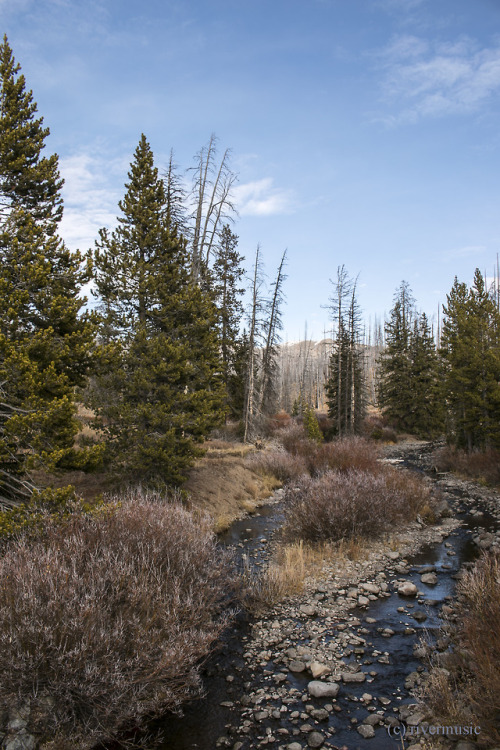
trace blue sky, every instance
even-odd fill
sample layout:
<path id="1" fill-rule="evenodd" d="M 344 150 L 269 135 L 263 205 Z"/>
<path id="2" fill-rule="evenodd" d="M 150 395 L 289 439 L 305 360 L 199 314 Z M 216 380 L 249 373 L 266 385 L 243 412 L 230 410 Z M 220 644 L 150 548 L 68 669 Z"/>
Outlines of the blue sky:
<path id="1" fill-rule="evenodd" d="M 352 276 L 359 274 L 359 301 L 367 319 L 390 309 L 394 292 L 402 279 L 409 281 L 420 308 L 435 316 L 439 302 L 444 302 L 455 275 L 469 283 L 477 265 L 491 277 L 500 243 L 500 0 L 252 0 L 0 0 L 0 19 L 51 134 L 47 148 L 58 153 L 65 184 L 65 216 L 61 232 L 70 247 L 91 248 L 100 226 L 113 226 L 132 154 L 142 131 L 148 136 L 159 168 L 165 168 L 171 148 L 182 170 L 192 165 L 194 156 L 214 131 L 222 150 L 232 148 L 232 168 L 240 174 L 235 196 L 240 215 L 235 224 L 241 253 L 251 262 L 257 243 L 261 245 L 266 268 L 272 277 L 284 248 L 288 248 L 285 337 L 296 341 L 303 333 L 306 320 L 309 334 L 319 338 L 329 321 L 326 306 L 338 265 L 345 264 Z"/>

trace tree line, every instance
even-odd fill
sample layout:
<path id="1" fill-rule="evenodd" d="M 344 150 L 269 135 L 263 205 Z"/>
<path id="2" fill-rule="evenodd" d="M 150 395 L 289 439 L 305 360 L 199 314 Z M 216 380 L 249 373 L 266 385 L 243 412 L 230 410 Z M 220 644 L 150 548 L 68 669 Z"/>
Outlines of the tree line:
<path id="1" fill-rule="evenodd" d="M 133 155 L 115 229 L 102 228 L 92 251 L 71 253 L 58 232 L 63 211 L 62 186 L 57 154 L 43 155 L 48 132 L 5 36 L 0 49 L 0 500 L 4 506 L 28 500 L 36 489 L 36 472 L 103 468 L 121 477 L 151 483 L 180 484 L 211 430 L 229 419 L 239 421 L 242 439 L 249 440 L 260 434 L 266 419 L 284 403 L 298 413 L 317 404 L 324 384 L 333 435 L 360 432 L 368 401 L 363 323 L 357 299 L 357 281 L 339 266 L 329 307 L 334 330 L 327 372 L 318 364 L 312 369 L 307 350 L 297 370 L 299 379 L 294 405 L 280 367 L 286 251 L 272 280 L 267 284 L 259 245 L 247 276 L 232 223 L 236 213 L 231 193 L 238 176 L 231 170 L 229 150 L 219 158 L 215 135 L 196 155 L 189 191 L 172 156 L 161 175 L 146 136 L 142 135 Z M 387 417 L 398 428 L 423 436 L 446 432 L 450 440 L 469 450 L 500 445 L 500 361 L 498 292 L 489 291 L 479 270 L 470 289 L 456 280 L 445 305 L 441 339 L 437 347 L 426 315 L 419 315 L 408 284 L 402 282 L 385 328 L 385 346 L 379 359 L 377 399 Z M 94 438 L 82 438 L 78 406 L 86 405 L 93 415 Z M 95 303 L 93 310 L 88 307 L 81 289 L 91 281 Z M 244 306 L 245 288 L 250 301 Z"/>
<path id="2" fill-rule="evenodd" d="M 58 232 L 63 210 L 62 185 L 57 155 L 43 155 L 49 129 L 45 127 L 6 36 L 0 47 L 0 390 L 0 502 L 5 506 L 29 499 L 36 487 L 36 470 L 52 472 L 100 467 L 135 481 L 170 484 L 182 482 L 205 437 L 228 417 L 241 420 L 245 438 L 253 436 L 261 416 L 275 409 L 274 377 L 281 319 L 285 257 L 281 261 L 275 282 L 268 287 L 264 282 L 260 248 L 256 254 L 249 311 L 244 311 L 245 271 L 231 223 L 235 211 L 230 192 L 238 176 L 231 170 L 228 150 L 219 160 L 215 135 L 198 153 L 191 171 L 192 189 L 187 191 L 172 154 L 164 174 L 160 175 L 148 140 L 142 134 L 132 158 L 115 230 L 101 229 L 94 248 L 87 253 L 70 252 Z M 77 411 L 82 403 L 94 414 L 92 426 L 97 437 L 76 440 L 81 428 Z M 81 289 L 91 281 L 96 309 L 89 310 Z"/>

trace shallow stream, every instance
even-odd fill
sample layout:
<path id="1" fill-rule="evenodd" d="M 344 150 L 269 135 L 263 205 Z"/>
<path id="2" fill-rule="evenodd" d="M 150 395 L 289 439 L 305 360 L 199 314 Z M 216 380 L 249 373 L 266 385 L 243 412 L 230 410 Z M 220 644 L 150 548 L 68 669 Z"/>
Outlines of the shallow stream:
<path id="1" fill-rule="evenodd" d="M 403 577 L 417 585 L 419 593 L 416 600 L 401 596 L 395 590 L 395 581 L 402 576 L 402 570 L 387 571 L 388 596 L 371 601 L 368 607 L 351 610 L 346 622 L 354 634 L 365 640 L 362 649 L 352 647 L 343 652 L 344 661 L 356 662 L 368 677 L 364 683 L 343 685 L 328 718 L 318 727 L 327 737 L 322 747 L 353 750 L 401 748 L 401 740 L 390 738 L 385 727 L 378 727 L 373 738 L 365 739 L 354 730 L 371 711 L 382 709 L 395 715 L 398 706 L 415 702 L 406 683 L 409 674 L 422 671 L 422 664 L 413 652 L 421 637 L 434 641 L 439 635 L 441 606 L 453 597 L 458 574 L 464 564 L 470 564 L 479 552 L 471 537 L 479 530 L 496 531 L 500 527 L 497 519 L 474 501 L 474 508 L 470 508 L 470 499 L 458 482 L 447 485 L 446 476 L 439 481 L 461 525 L 439 544 L 428 545 L 407 561 Z M 298 723 L 289 721 L 290 712 L 252 724 L 245 735 L 235 735 L 235 730 L 242 722 L 240 700 L 245 693 L 267 686 L 277 668 L 272 662 L 258 674 L 250 673 L 242 656 L 250 633 L 249 624 L 244 616 L 240 616 L 218 652 L 207 663 L 204 675 L 206 696 L 185 707 L 183 717 L 166 719 L 162 724 L 165 740 L 162 750 L 213 750 L 217 747 L 239 747 L 244 750 L 260 747 L 266 736 L 275 737 L 275 741 L 265 741 L 267 747 L 284 748 L 293 741 L 307 748 L 307 734 L 293 735 Z M 282 523 L 281 491 L 255 515 L 236 522 L 220 538 L 221 544 L 235 546 L 239 563 L 258 568 L 265 563 L 272 534 Z M 312 679 L 306 674 L 287 672 L 287 682 L 303 694 L 297 708 L 303 712 L 307 703 L 313 702 L 306 694 L 307 683 Z M 396 458 L 398 463 L 417 470 L 422 466 L 418 456 Z M 422 583 L 420 574 L 432 571 L 437 574 L 437 583 L 433 586 Z M 314 699 L 315 708 L 322 708 L 329 699 Z M 280 737 L 276 735 L 278 728 L 289 730 L 289 735 Z M 394 632 L 390 637 L 383 635 L 381 631 L 388 628 Z M 281 707 L 278 698 L 273 708 L 278 712 Z M 307 638 L 296 643 L 307 647 Z M 324 638 L 336 638 L 326 632 Z"/>

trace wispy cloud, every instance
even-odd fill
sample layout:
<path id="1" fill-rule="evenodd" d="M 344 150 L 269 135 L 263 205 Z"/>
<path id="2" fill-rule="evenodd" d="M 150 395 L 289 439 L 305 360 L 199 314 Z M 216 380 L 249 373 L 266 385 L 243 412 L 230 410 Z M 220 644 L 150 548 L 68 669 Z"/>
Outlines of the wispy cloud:
<path id="1" fill-rule="evenodd" d="M 451 249 L 445 252 L 445 258 L 450 259 L 475 257 L 481 255 L 483 255 L 486 251 L 486 247 L 483 245 L 468 245 L 470 246 L 465 246 Z"/>
<path id="2" fill-rule="evenodd" d="M 397 104 L 397 110 L 383 118 L 387 123 L 413 122 L 426 117 L 437 117 L 475 112 L 479 110 L 500 91 L 500 46 L 480 49 L 473 39 L 463 37 L 453 42 L 432 42 L 413 36 L 405 35 L 396 38 L 384 51 L 381 57 L 383 76 L 382 84 L 385 101 L 390 105 Z"/>
<path id="3" fill-rule="evenodd" d="M 292 196 L 290 191 L 273 187 L 273 178 L 263 178 L 263 179 L 239 185 L 234 190 L 234 197 L 238 212 L 242 215 L 265 216 L 290 213 L 292 210 Z"/>
<path id="4" fill-rule="evenodd" d="M 63 191 L 64 207 L 64 215 L 61 225 L 61 235 L 72 250 L 78 248 L 82 250 L 92 247 L 101 227 L 116 225 L 117 204 L 122 192 L 116 187 L 126 174 L 126 159 L 107 160 L 104 156 L 83 152 L 60 160 L 60 172 L 65 181 Z"/>

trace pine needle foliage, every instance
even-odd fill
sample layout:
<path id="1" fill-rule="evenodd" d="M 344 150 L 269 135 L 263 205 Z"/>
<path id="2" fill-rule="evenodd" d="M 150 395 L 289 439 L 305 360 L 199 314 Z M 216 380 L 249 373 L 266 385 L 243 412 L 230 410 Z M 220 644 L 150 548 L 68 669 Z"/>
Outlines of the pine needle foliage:
<path id="1" fill-rule="evenodd" d="M 62 214 L 61 181 L 59 177 L 57 154 L 46 158 L 41 155 L 48 129 L 42 127 L 43 119 L 35 117 L 37 108 L 16 63 L 6 37 L 0 48 L 0 194 L 1 215 L 0 238 L 0 436 L 0 503 L 6 506 L 29 500 L 35 487 L 28 473 L 39 466 L 52 470 L 70 466 L 83 468 L 92 457 L 87 451 L 74 451 L 74 439 L 79 427 L 76 417 L 75 388 L 83 386 L 90 364 L 94 333 L 93 316 L 81 315 L 84 299 L 79 296 L 82 286 L 89 278 L 82 256 L 69 251 L 57 234 L 57 223 Z M 94 460 L 98 458 L 98 449 L 92 452 Z"/>
<path id="2" fill-rule="evenodd" d="M 154 157 L 146 137 L 142 135 L 130 168 L 117 229 L 112 232 L 102 229 L 94 254 L 94 275 L 102 317 L 101 369 L 90 390 L 88 402 L 98 415 L 98 424 L 105 434 L 109 458 L 115 468 L 142 481 L 178 484 L 183 480 L 204 438 L 223 417 L 223 391 L 217 332 L 217 312 L 211 298 L 191 279 L 186 244 L 171 222 L 163 184 L 154 165 Z"/>

